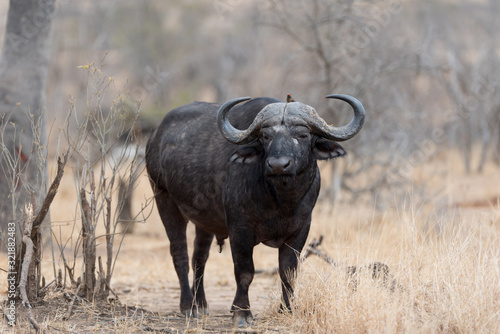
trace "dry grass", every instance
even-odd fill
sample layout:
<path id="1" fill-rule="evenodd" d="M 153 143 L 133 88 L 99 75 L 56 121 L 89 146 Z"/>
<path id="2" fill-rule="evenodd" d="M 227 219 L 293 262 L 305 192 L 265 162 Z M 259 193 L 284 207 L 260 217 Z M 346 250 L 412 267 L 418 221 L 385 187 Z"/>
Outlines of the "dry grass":
<path id="1" fill-rule="evenodd" d="M 500 243 L 498 209 L 491 217 L 466 220 L 458 215 L 445 221 L 446 226 L 440 229 L 428 226 L 428 220 L 433 218 L 412 209 L 398 213 L 390 218 L 386 216 L 378 227 L 370 227 L 358 232 L 351 240 L 342 239 L 335 241 L 335 258 L 342 259 L 347 264 L 367 264 L 374 261 L 382 261 L 389 265 L 392 274 L 397 283 L 394 291 L 373 279 L 368 271 L 362 272 L 358 280 L 357 288 L 354 292 L 344 266 L 333 268 L 326 265 L 306 262 L 303 266 L 297 284 L 293 315 L 274 315 L 276 322 L 288 324 L 286 331 L 296 333 L 339 333 L 388 332 L 429 333 L 442 332 L 465 333 L 500 333 Z M 337 239 L 342 235 L 349 235 L 348 228 L 337 219 L 332 223 L 339 231 Z M 496 215 L 496 221 L 491 219 Z"/>
<path id="2" fill-rule="evenodd" d="M 382 333 L 404 332 L 411 333 L 500 333 L 500 204 L 481 200 L 499 196 L 500 172 L 492 166 L 481 176 L 467 176 L 451 169 L 446 176 L 437 181 L 430 165 L 417 170 L 420 183 L 446 189 L 441 195 L 447 204 L 443 206 L 443 201 L 412 196 L 382 213 L 368 207 L 344 204 L 331 208 L 321 202 L 315 210 L 310 238 L 324 234 L 322 250 L 341 264 L 335 268 L 317 257 L 310 257 L 304 261 L 298 276 L 292 314 L 277 313 L 280 291 L 278 277 L 256 276 L 250 290 L 252 308 L 257 316 L 253 331 L 265 333 Z M 49 294 L 42 305 L 35 308 L 42 327 L 53 333 L 57 329 L 69 332 L 121 332 L 128 333 L 175 332 L 206 333 L 231 332 L 230 306 L 235 290 L 229 246 L 219 255 L 215 244 L 207 265 L 206 278 L 207 297 L 212 314 L 206 319 L 188 321 L 180 316 L 178 310 L 179 287 L 168 250 L 168 242 L 156 210 L 146 223 L 138 226 L 135 234 L 126 237 L 113 275 L 112 286 L 122 305 L 135 306 L 149 310 L 129 309 L 110 303 L 78 306 L 72 318 L 65 322 L 60 319 L 69 304 L 58 294 Z M 52 212 L 52 219 L 59 222 L 56 230 L 68 238 L 71 234 L 71 225 L 64 222 L 74 219 L 74 205 L 71 191 L 63 188 L 56 198 Z M 383 262 L 389 266 L 394 289 L 372 278 L 368 270 L 361 270 L 356 278 L 356 290 L 352 278 L 346 274 L 346 268 L 353 265 L 366 268 L 372 262 Z M 271 268 L 277 265 L 277 251 L 260 245 L 255 250 L 256 268 Z M 152 194 L 144 174 L 135 193 L 134 210 L 138 212 L 141 203 Z M 42 269 L 50 278 L 53 262 L 46 255 Z M 5 274 L 0 273 L 0 288 L 3 294 L 6 289 Z M 22 334 L 28 326 L 24 321 L 13 332 Z M 434 166 L 449 166 L 446 162 L 433 161 Z M 462 204 L 471 202 L 489 204 L 469 206 Z M 0 323 L 0 332 L 6 330 L 6 323 Z M 189 228 L 189 239 L 193 239 L 194 230 Z"/>

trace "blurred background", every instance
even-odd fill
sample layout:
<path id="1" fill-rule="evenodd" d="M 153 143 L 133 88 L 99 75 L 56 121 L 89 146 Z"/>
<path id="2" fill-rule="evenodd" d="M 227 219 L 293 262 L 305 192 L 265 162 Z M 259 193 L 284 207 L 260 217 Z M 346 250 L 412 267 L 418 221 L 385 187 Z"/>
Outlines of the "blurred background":
<path id="1" fill-rule="evenodd" d="M 242 96 L 269 96 L 284 99 L 288 92 L 298 101 L 311 105 L 330 123 L 340 125 L 350 120 L 351 112 L 342 102 L 327 101 L 323 96 L 333 93 L 351 94 L 363 102 L 367 111 L 367 121 L 361 134 L 345 144 L 348 159 L 326 165 L 324 193 L 333 201 L 337 199 L 376 201 L 376 207 L 384 207 L 385 199 L 392 201 L 408 190 L 409 182 L 414 195 L 424 198 L 439 196 L 440 189 L 434 189 L 426 182 L 419 185 L 414 176 L 415 169 L 445 153 L 454 152 L 453 167 L 470 174 L 483 173 L 489 164 L 494 168 L 500 164 L 500 97 L 497 93 L 500 84 L 499 27 L 500 2 L 492 0 L 373 1 L 369 0 L 269 0 L 249 1 L 245 0 L 177 1 L 89 0 L 81 1 L 57 0 L 51 63 L 47 88 L 47 124 L 63 124 L 72 103 L 77 113 L 86 111 L 89 76 L 82 66 L 93 62 L 107 75 L 114 78 L 113 89 L 127 96 L 125 102 L 131 108 L 140 100 L 139 130 L 146 135 L 172 108 L 197 100 L 221 103 L 231 98 Z M 443 178 L 449 165 L 436 164 L 431 174 Z M 1 4 L 0 29 L 4 29 L 8 3 Z M 111 106 L 114 97 L 112 92 L 103 98 L 103 104 Z"/>

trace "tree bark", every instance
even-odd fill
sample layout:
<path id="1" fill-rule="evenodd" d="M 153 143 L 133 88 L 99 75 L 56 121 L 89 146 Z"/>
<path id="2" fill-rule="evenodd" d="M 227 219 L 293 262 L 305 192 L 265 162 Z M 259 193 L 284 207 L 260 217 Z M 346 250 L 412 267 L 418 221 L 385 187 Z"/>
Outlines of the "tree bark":
<path id="1" fill-rule="evenodd" d="M 89 301 L 93 301 L 93 299 L 96 281 L 95 273 L 96 259 L 96 250 L 95 233 L 93 217 L 93 210 L 95 209 L 95 205 L 89 204 L 86 198 L 85 189 L 81 189 L 80 198 L 83 212 L 82 217 L 83 258 L 84 264 L 83 283 L 84 287 L 83 291 L 85 298 Z"/>
<path id="2" fill-rule="evenodd" d="M 8 222 L 20 220 L 16 215 L 30 200 L 30 190 L 42 197 L 45 193 L 46 171 L 45 165 L 46 137 L 44 119 L 45 87 L 50 58 L 52 23 L 55 11 L 55 0 L 11 0 L 8 13 L 5 38 L 0 59 L 0 234 L 5 231 Z M 42 199 L 37 198 L 39 204 Z"/>
<path id="3" fill-rule="evenodd" d="M 34 329 L 38 332 L 40 328 L 31 311 L 31 307 L 30 300 L 35 300 L 36 296 L 34 294 L 36 290 L 32 286 L 36 281 L 32 278 L 34 265 L 33 267 L 32 261 L 34 252 L 34 244 L 31 238 L 33 219 L 33 209 L 29 204 L 26 208 L 26 217 L 24 225 L 23 241 L 25 245 L 25 253 L 22 265 L 21 276 L 19 287 L 22 303 L 26 310 L 28 318 Z"/>

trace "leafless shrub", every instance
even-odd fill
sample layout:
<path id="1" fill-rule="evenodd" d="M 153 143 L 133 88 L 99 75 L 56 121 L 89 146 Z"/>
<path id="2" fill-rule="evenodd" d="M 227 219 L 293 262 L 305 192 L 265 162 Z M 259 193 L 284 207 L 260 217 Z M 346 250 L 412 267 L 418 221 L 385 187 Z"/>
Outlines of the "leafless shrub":
<path id="1" fill-rule="evenodd" d="M 51 226 L 52 252 L 54 263 L 55 289 L 78 288 L 80 295 L 90 301 L 107 297 L 111 290 L 111 278 L 124 236 L 118 229 L 119 216 L 124 206 L 124 196 L 117 196 L 116 178 L 121 178 L 123 183 L 129 182 L 133 185 L 143 165 L 134 135 L 134 124 L 139 114 L 140 102 L 135 105 L 132 122 L 125 115 L 126 96 L 119 91 L 110 108 L 105 110 L 102 104 L 113 84 L 113 78 L 105 76 L 97 66 L 90 64 L 81 67 L 89 74 L 89 91 L 86 109 L 82 118 L 78 114 L 73 100 L 70 101 L 70 110 L 63 126 L 62 134 L 58 139 L 57 151 L 61 150 L 62 142 L 66 141 L 68 146 L 67 151 L 58 161 L 58 169 L 54 180 L 48 191 L 40 208 L 36 208 L 35 197 L 31 191 L 31 214 L 27 220 L 15 223 L 16 231 L 12 230 L 12 244 L 16 246 L 16 271 L 24 274 L 16 278 L 16 284 L 22 292 L 23 304 L 30 310 L 32 303 L 43 297 L 42 291 L 46 289 L 44 276 L 41 272 L 42 244 L 42 231 L 41 224 L 48 212 L 52 200 L 56 194 L 67 162 L 73 173 L 77 201 L 75 205 L 75 217 L 71 222 L 73 233 L 67 238 L 57 233 L 57 225 Z M 11 191 L 20 191 L 16 188 L 23 183 L 19 182 L 20 169 L 24 167 L 21 154 L 13 155 L 6 148 L 9 142 L 2 136 L 0 141 L 3 155 L 7 164 L 3 164 L 5 174 L 9 176 Z M 47 161 L 46 149 L 34 142 L 33 156 L 40 156 L 35 160 L 40 166 Z M 142 209 L 135 217 L 131 217 L 132 221 L 144 220 L 149 201 L 147 198 Z M 105 247 L 105 265 L 96 251 L 101 247 Z M 97 160 L 91 155 L 90 150 L 96 146 L 101 157 Z M 39 167 L 41 183 L 47 183 L 46 177 L 42 172 L 46 169 Z M 40 129 L 40 124 L 32 121 L 34 132 Z M 55 266 L 59 261 L 63 264 L 64 278 L 61 269 Z M 76 130 L 71 130 L 70 120 L 74 119 Z M 29 186 L 27 182 L 24 191 L 29 192 Z M 24 243 L 20 242 L 22 234 L 24 230 Z M 32 325 L 36 328 L 37 324 L 33 317 Z M 66 285 L 66 278 L 70 280 L 70 285 Z M 82 267 L 81 271 L 77 270 L 81 262 Z"/>
<path id="2" fill-rule="evenodd" d="M 107 297 L 110 291 L 110 282 L 115 262 L 117 258 L 124 235 L 118 230 L 119 216 L 123 209 L 125 197 L 119 195 L 113 207 L 113 199 L 118 187 L 115 181 L 118 177 L 123 182 L 133 185 L 143 165 L 134 133 L 134 125 L 139 113 L 140 103 L 135 104 L 132 117 L 129 113 L 127 97 L 119 91 L 109 110 L 103 107 L 109 89 L 115 88 L 113 78 L 104 75 L 99 67 L 93 64 L 89 64 L 80 67 L 88 73 L 89 89 L 86 108 L 83 119 L 79 119 L 74 100 L 70 102 L 77 132 L 72 132 L 68 121 L 64 135 L 74 153 L 70 164 L 73 168 L 75 184 L 78 200 L 77 207 L 80 212 L 81 224 L 78 228 L 82 230 L 74 240 L 57 240 L 56 233 L 52 233 L 71 283 L 75 288 L 79 281 L 76 277 L 75 270 L 79 252 L 83 254 L 82 285 L 80 293 L 88 299 Z M 100 238 L 105 238 L 106 259 L 104 268 L 100 257 L 96 258 L 97 243 Z M 69 260 L 65 254 L 66 247 L 73 248 L 73 258 Z M 137 221 L 139 215 L 144 214 L 143 209 L 136 217 L 132 217 L 133 221 Z M 118 244 L 116 252 L 112 248 Z M 95 157 L 97 151 L 99 156 Z"/>

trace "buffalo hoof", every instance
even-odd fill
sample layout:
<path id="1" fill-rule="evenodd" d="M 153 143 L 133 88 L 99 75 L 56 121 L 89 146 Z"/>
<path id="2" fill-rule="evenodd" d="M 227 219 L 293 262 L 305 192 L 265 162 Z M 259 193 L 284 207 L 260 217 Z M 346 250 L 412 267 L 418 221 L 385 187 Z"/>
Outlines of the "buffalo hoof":
<path id="1" fill-rule="evenodd" d="M 194 312 L 196 318 L 201 317 L 207 316 L 209 315 L 209 311 L 208 307 L 199 307 L 195 308 L 193 312 Z"/>
<path id="2" fill-rule="evenodd" d="M 279 313 L 282 314 L 291 314 L 292 312 L 292 310 L 290 306 L 286 306 L 282 304 L 281 304 L 278 310 Z"/>
<path id="3" fill-rule="evenodd" d="M 181 310 L 181 313 L 188 318 L 197 318 L 210 315 L 209 314 L 209 312 L 208 307 L 205 307 L 201 308 L 196 308 L 185 310 Z"/>
<path id="4" fill-rule="evenodd" d="M 187 310 L 181 310 L 181 313 L 187 318 L 191 318 L 195 317 L 193 310 L 189 309 Z"/>
<path id="5" fill-rule="evenodd" d="M 233 315 L 233 326 L 239 328 L 245 328 L 253 325 L 253 317 L 250 311 L 235 311 Z"/>

